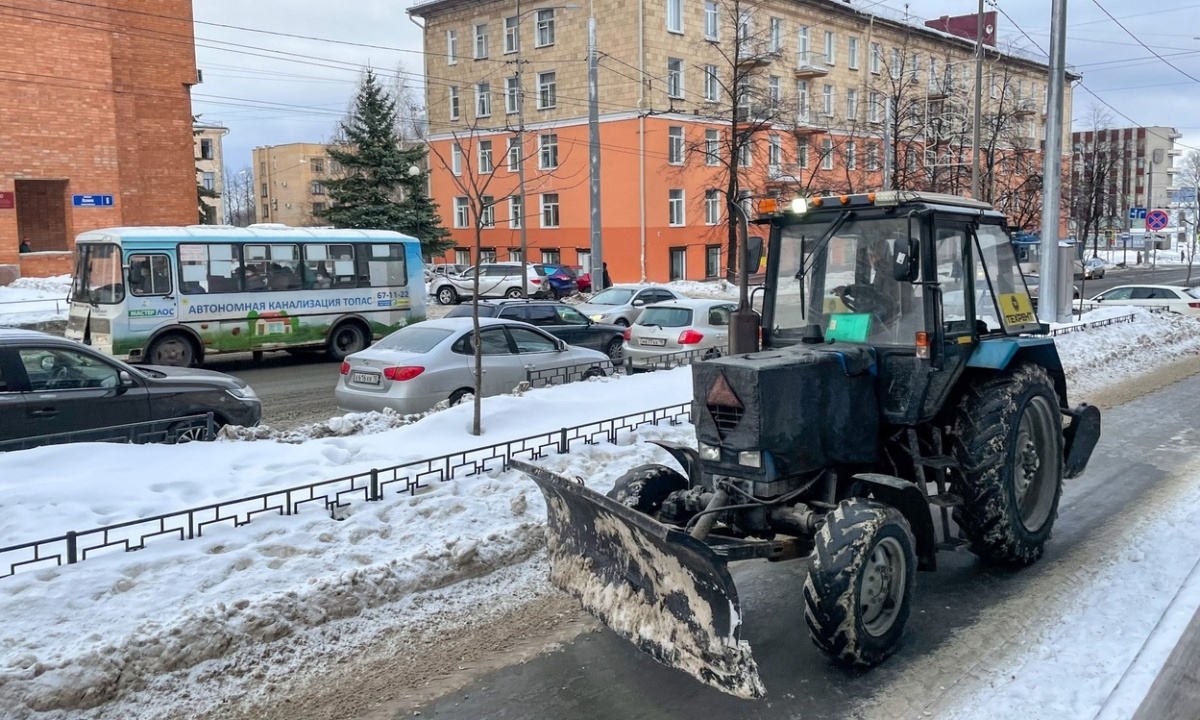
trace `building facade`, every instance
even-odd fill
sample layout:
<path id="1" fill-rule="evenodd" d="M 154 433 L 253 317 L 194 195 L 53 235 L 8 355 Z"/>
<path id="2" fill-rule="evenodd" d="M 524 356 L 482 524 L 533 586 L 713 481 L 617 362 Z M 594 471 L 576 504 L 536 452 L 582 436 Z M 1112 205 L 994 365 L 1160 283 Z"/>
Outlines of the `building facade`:
<path id="1" fill-rule="evenodd" d="M 327 155 L 328 145 L 313 143 L 293 143 L 283 145 L 258 147 L 253 150 L 254 187 L 256 192 L 257 221 L 279 223 L 297 227 L 328 225 L 327 221 L 315 215 L 327 208 L 329 201 L 324 181 L 338 172 L 336 165 Z"/>
<path id="2" fill-rule="evenodd" d="M 0 282 L 17 274 L 47 275 L 71 272 L 70 253 L 75 235 L 94 228 L 127 225 L 175 225 L 196 223 L 197 213 L 190 88 L 197 81 L 191 4 L 141 0 L 61 3 L 48 18 L 42 0 L 14 0 L 16 12 L 0 15 L 0 35 L 21 41 L 0 43 L 0 172 Z M 27 237 L 33 253 L 19 253 L 19 243 Z"/>
<path id="3" fill-rule="evenodd" d="M 1175 174 L 1174 160 L 1184 152 L 1174 144 L 1183 135 L 1173 127 L 1153 126 L 1155 127 L 1117 128 L 1073 132 L 1071 139 L 1072 158 L 1071 169 L 1072 184 L 1077 185 L 1082 183 L 1081 175 L 1086 172 L 1087 167 L 1099 162 L 1094 156 L 1101 152 L 1112 157 L 1108 188 L 1104 194 L 1109 216 L 1113 218 L 1115 227 L 1127 220 L 1129 208 L 1165 209 L 1170 206 Z"/>
<path id="4" fill-rule="evenodd" d="M 905 19 L 869 14 L 830 0 L 667 0 L 651 3 L 596 0 L 593 8 L 598 23 L 601 209 L 605 260 L 614 281 L 700 279 L 724 275 L 730 223 L 725 198 L 735 189 L 785 197 L 878 189 L 887 177 L 892 187 L 965 193 L 970 189 L 971 113 L 974 84 L 974 43 Z M 589 266 L 587 11 L 566 6 L 521 8 L 514 0 L 431 0 L 408 11 L 424 20 L 432 193 L 458 245 L 447 261 L 473 261 L 475 203 L 483 202 L 482 255 L 502 260 L 518 257 L 523 224 L 531 262 L 544 259 Z M 1044 136 L 1047 67 L 1036 59 L 989 49 L 986 55 L 982 134 L 983 197 L 1008 212 L 1014 225 L 1036 221 Z"/>
<path id="5" fill-rule="evenodd" d="M 196 123 L 193 129 L 197 185 L 215 193 L 216 197 L 202 197 L 201 202 L 208 209 L 203 220 L 204 224 L 219 224 L 226 223 L 228 219 L 226 213 L 224 200 L 223 161 L 223 147 L 222 138 L 230 131 L 221 125 Z"/>

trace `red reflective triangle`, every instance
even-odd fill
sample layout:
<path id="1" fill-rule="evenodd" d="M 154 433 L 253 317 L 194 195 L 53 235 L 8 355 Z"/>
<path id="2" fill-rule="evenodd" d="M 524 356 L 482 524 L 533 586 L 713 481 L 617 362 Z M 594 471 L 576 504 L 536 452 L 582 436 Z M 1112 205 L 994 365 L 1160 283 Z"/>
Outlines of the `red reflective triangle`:
<path id="1" fill-rule="evenodd" d="M 724 375 L 721 374 L 711 388 L 706 400 L 707 404 L 743 410 L 744 407 L 733 391 Z"/>

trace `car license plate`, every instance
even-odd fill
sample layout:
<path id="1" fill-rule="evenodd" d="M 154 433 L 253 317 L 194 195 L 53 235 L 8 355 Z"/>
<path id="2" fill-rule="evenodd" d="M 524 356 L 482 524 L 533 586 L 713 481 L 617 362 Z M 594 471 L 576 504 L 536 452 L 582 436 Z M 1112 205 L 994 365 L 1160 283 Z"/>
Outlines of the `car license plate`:
<path id="1" fill-rule="evenodd" d="M 374 373 L 354 372 L 351 377 L 352 382 L 361 384 L 380 385 L 380 376 Z"/>
<path id="2" fill-rule="evenodd" d="M 639 338 L 639 344 L 645 346 L 665 346 L 667 340 L 663 338 Z"/>

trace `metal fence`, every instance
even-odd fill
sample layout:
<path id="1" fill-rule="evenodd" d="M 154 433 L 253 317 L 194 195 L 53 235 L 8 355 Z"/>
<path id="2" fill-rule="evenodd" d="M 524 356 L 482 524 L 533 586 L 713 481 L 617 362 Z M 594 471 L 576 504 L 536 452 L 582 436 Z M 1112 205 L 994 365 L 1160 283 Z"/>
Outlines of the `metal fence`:
<path id="1" fill-rule="evenodd" d="M 613 366 L 613 374 L 630 374 L 672 369 L 691 365 L 697 362 L 721 356 L 723 352 L 716 348 L 683 351 L 658 355 L 648 358 L 635 360 L 628 357 Z M 530 386 L 535 388 L 565 384 L 587 379 L 596 375 L 596 363 L 585 363 L 556 368 L 536 370 L 527 370 L 526 379 Z"/>
<path id="2" fill-rule="evenodd" d="M 0 442 L 0 452 L 23 450 L 42 446 L 81 442 L 107 442 L 131 444 L 172 443 L 184 441 L 204 441 L 214 439 L 216 432 L 216 425 L 212 413 L 207 413 L 131 424 L 14 439 Z"/>
<path id="3" fill-rule="evenodd" d="M 75 563 L 106 554 L 144 549 L 148 543 L 163 539 L 184 540 L 198 538 L 211 529 L 241 527 L 261 515 L 295 515 L 308 508 L 321 508 L 337 520 L 351 501 L 379 501 L 389 494 L 414 494 L 437 483 L 507 468 L 509 458 L 540 459 L 553 454 L 563 454 L 587 445 L 617 442 L 625 434 L 646 426 L 662 424 L 677 425 L 691 420 L 691 404 L 677 404 L 436 457 L 223 502 L 85 530 L 0 548 L 0 579 L 20 572 Z"/>
<path id="4" fill-rule="evenodd" d="M 1059 336 L 1091 329 L 1119 324 L 1134 322 L 1135 316 L 1133 313 L 1128 315 L 1115 317 L 1086 323 L 1082 323 L 1059 328 L 1055 328 L 1050 331 L 1050 336 Z"/>

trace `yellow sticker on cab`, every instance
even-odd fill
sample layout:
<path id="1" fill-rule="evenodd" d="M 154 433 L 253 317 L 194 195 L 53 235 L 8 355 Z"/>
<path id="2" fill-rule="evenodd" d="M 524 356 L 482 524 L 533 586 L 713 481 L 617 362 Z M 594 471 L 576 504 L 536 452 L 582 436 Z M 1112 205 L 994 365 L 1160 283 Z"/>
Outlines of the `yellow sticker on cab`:
<path id="1" fill-rule="evenodd" d="M 1006 325 L 1016 325 L 1033 324 L 1037 322 L 1036 317 L 1033 312 L 1032 303 L 1027 293 L 1008 293 L 999 295 L 1000 306 Z"/>

